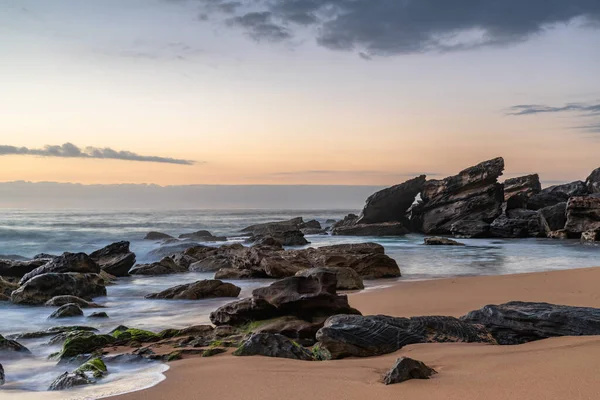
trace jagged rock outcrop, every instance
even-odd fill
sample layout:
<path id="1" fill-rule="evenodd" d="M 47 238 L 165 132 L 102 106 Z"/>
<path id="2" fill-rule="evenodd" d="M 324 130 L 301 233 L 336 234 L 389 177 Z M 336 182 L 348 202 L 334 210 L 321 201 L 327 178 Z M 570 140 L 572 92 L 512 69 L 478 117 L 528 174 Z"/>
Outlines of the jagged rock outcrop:
<path id="1" fill-rule="evenodd" d="M 144 240 L 151 240 L 156 241 L 163 240 L 174 239 L 174 237 L 170 235 L 160 232 L 154 231 L 150 231 L 144 238 Z"/>
<path id="2" fill-rule="evenodd" d="M 317 277 L 321 274 L 325 273 L 334 274 L 336 278 L 336 290 L 359 290 L 364 289 L 364 284 L 362 279 L 356 271 L 347 267 L 321 267 L 319 268 L 313 268 L 301 271 L 299 271 L 295 276 L 310 277 Z"/>
<path id="3" fill-rule="evenodd" d="M 539 236 L 542 231 L 540 224 L 540 219 L 538 212 L 531 210 L 518 208 L 509 210 L 491 223 L 490 230 L 491 236 L 505 238 L 516 238 L 535 237 Z"/>
<path id="4" fill-rule="evenodd" d="M 541 190 L 541 185 L 538 174 L 532 174 L 530 175 L 507 179 L 503 182 L 504 188 L 504 200 L 507 204 L 507 209 L 522 208 L 527 208 L 527 202 L 530 197 L 540 192 Z"/>
<path id="5" fill-rule="evenodd" d="M 202 242 L 212 242 L 227 241 L 227 237 L 214 236 L 212 233 L 206 230 L 201 230 L 192 233 L 188 233 L 179 235 L 179 239 L 188 239 L 197 241 Z"/>
<path id="6" fill-rule="evenodd" d="M 596 168 L 588 177 L 585 182 L 589 193 L 592 194 L 596 193 L 600 193 L 600 168 Z"/>
<path id="7" fill-rule="evenodd" d="M 52 313 L 49 317 L 50 319 L 65 318 L 70 317 L 83 316 L 83 312 L 81 308 L 76 304 L 72 303 L 69 303 L 62 306 Z"/>
<path id="8" fill-rule="evenodd" d="M 0 259 L 0 276 L 21 278 L 25 275 L 44 265 L 52 259 L 46 258 L 39 258 L 37 259 L 29 260 L 27 261 L 9 260 Z"/>
<path id="9" fill-rule="evenodd" d="M 97 274 L 101 272 L 99 265 L 86 254 L 84 253 L 66 253 L 53 259 L 22 277 L 19 284 L 22 285 L 31 279 L 39 275 L 51 273 L 72 273 L 93 274 Z"/>
<path id="10" fill-rule="evenodd" d="M 600 197 L 586 196 L 582 197 L 571 197 L 567 203 L 566 212 L 567 220 L 564 228 L 568 233 L 570 237 L 580 237 L 583 232 L 600 229 Z"/>
<path id="11" fill-rule="evenodd" d="M 473 311 L 460 318 L 462 322 L 485 326 L 499 344 L 509 345 L 519 344 L 552 337 L 567 336 L 600 335 L 600 309 L 594 308 L 557 305 L 546 303 L 535 303 L 515 301 L 499 305 L 488 305 L 478 310 Z"/>
<path id="12" fill-rule="evenodd" d="M 584 196 L 588 194 L 588 189 L 585 183 L 581 181 L 575 181 L 570 183 L 552 186 L 544 189 L 538 193 L 529 198 L 527 204 L 527 208 L 534 210 L 539 210 L 539 209 L 555 205 L 562 202 L 567 202 L 570 197 L 577 196 Z"/>
<path id="13" fill-rule="evenodd" d="M 136 261 L 136 256 L 129 248 L 130 244 L 127 240 L 111 244 L 90 254 L 90 258 L 96 262 L 100 267 L 101 269 L 114 276 L 119 277 L 129 276 L 129 271 L 134 265 Z"/>
<path id="14" fill-rule="evenodd" d="M 146 298 L 151 299 L 164 299 L 187 300 L 197 300 L 207 298 L 232 297 L 237 297 L 242 289 L 230 283 L 225 283 L 219 280 L 213 280 L 206 280 L 198 281 L 193 283 L 176 286 L 165 290 L 161 292 L 147 295 Z"/>
<path id="15" fill-rule="evenodd" d="M 465 246 L 465 244 L 448 238 L 442 237 L 426 237 L 428 238 L 424 238 L 424 244 L 427 245 L 432 245 L 436 246 L 440 245 L 447 246 Z"/>
<path id="16" fill-rule="evenodd" d="M 489 332 L 484 327 L 465 322 L 453 317 L 444 317 L 432 316 L 405 318 L 384 316 L 334 315 L 326 321 L 324 327 L 317 332 L 316 338 L 320 347 L 328 351 L 331 358 L 336 359 L 348 357 L 366 357 L 387 354 L 398 350 L 406 345 L 420 343 L 461 342 L 495 343 Z"/>
<path id="17" fill-rule="evenodd" d="M 163 275 L 177 273 L 187 272 L 188 269 L 176 263 L 173 258 L 169 257 L 165 257 L 158 262 L 147 264 L 138 264 L 133 267 L 129 270 L 129 275 Z"/>
<path id="18" fill-rule="evenodd" d="M 413 379 L 428 379 L 433 375 L 438 373 L 435 370 L 429 367 L 425 364 L 423 362 L 406 357 L 402 357 L 397 359 L 393 367 L 386 373 L 382 379 L 382 382 L 387 385 L 399 383 Z"/>
<path id="19" fill-rule="evenodd" d="M 97 274 L 67 273 L 45 273 L 34 277 L 30 279 L 11 294 L 11 301 L 16 304 L 22 304 L 41 305 L 56 296 L 65 295 L 71 295 L 85 299 L 90 300 L 94 297 L 106 295 L 105 280 Z"/>
<path id="20" fill-rule="evenodd" d="M 567 202 L 562 202 L 556 204 L 552 206 L 545 207 L 538 210 L 539 220 L 541 230 L 548 236 L 550 232 L 557 231 L 563 229 L 566 223 L 566 210 Z"/>
<path id="21" fill-rule="evenodd" d="M 482 237 L 489 236 L 489 225 L 501 214 L 504 197 L 502 184 L 498 183 L 498 179 L 504 169 L 504 159 L 500 157 L 486 161 L 462 171 L 457 175 L 440 180 L 431 180 L 426 182 L 421 193 L 422 202 L 413 209 L 413 220 L 420 222 L 423 233 L 432 234 L 450 234 L 473 237 Z"/>
<path id="22" fill-rule="evenodd" d="M 312 361 L 313 359 L 311 352 L 282 335 L 278 334 L 262 333 L 254 333 L 232 354 L 236 356 L 251 356 L 258 355 L 271 357 L 284 358 L 299 360 Z"/>

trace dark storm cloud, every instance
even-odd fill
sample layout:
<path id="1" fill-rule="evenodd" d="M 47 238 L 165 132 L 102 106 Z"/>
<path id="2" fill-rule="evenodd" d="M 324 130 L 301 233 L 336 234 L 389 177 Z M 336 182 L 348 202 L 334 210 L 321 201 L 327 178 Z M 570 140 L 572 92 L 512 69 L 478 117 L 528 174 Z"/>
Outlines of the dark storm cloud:
<path id="1" fill-rule="evenodd" d="M 78 147 L 71 143 L 66 143 L 62 145 L 47 145 L 41 149 L 31 149 L 33 148 L 0 145 L 0 156 L 7 155 L 32 155 L 48 157 L 75 158 L 108 159 L 147 162 L 188 165 L 194 164 L 193 161 L 165 157 L 153 156 L 144 156 L 128 151 L 119 151 L 109 148 L 88 147 L 84 149 Z"/>
<path id="2" fill-rule="evenodd" d="M 556 25 L 570 23 L 579 18 L 581 27 L 595 29 L 600 27 L 600 0 L 370 0 L 244 0 L 242 5 L 230 6 L 231 2 L 222 0 L 197 0 L 213 10 L 219 7 L 227 13 L 236 12 L 236 16 L 230 22 L 247 30 L 248 34 L 256 40 L 280 41 L 292 38 L 296 28 L 310 27 L 318 44 L 330 49 L 361 52 L 363 56 L 408 54 L 435 51 L 441 52 L 463 50 L 493 46 L 502 46 L 520 43 Z"/>

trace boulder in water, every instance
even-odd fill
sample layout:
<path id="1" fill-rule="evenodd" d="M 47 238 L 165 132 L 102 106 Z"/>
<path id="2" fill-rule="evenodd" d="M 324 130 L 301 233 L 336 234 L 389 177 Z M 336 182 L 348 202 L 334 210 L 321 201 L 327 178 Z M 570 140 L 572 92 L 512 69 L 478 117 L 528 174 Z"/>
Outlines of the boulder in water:
<path id="1" fill-rule="evenodd" d="M 179 239 L 188 239 L 197 241 L 202 242 L 210 242 L 227 241 L 227 237 L 221 237 L 215 236 L 207 230 L 201 230 L 192 233 L 188 233 L 179 235 Z"/>
<path id="2" fill-rule="evenodd" d="M 11 294 L 11 301 L 16 304 L 20 304 L 41 305 L 56 296 L 63 295 L 72 295 L 90 300 L 94 297 L 106 295 L 106 290 L 103 279 L 97 274 L 63 273 L 47 273 L 35 276 L 22 285 Z"/>
<path id="3" fill-rule="evenodd" d="M 232 354 L 236 356 L 252 356 L 257 355 L 281 358 L 310 361 L 314 360 L 311 352 L 282 335 L 265 333 L 254 333 Z"/>
<path id="4" fill-rule="evenodd" d="M 230 283 L 225 283 L 219 280 L 212 279 L 199 281 L 193 283 L 176 286 L 165 290 L 161 292 L 147 295 L 146 298 L 151 299 L 164 299 L 187 300 L 197 300 L 207 298 L 232 297 L 237 297 L 242 289 Z"/>
<path id="5" fill-rule="evenodd" d="M 77 304 L 70 303 L 62 306 L 51 314 L 49 318 L 65 318 L 70 317 L 83 316 L 83 312 Z"/>
<path id="6" fill-rule="evenodd" d="M 127 276 L 130 269 L 134 266 L 136 259 L 136 255 L 129 250 L 130 243 L 127 241 L 121 241 L 107 246 L 90 254 L 90 258 L 96 262 L 99 265 L 101 269 L 114 276 L 119 277 Z"/>
<path id="7" fill-rule="evenodd" d="M 154 231 L 150 231 L 144 238 L 144 240 L 151 240 L 156 241 L 161 240 L 174 239 L 174 237 L 170 235 L 163 233 Z"/>
<path id="8" fill-rule="evenodd" d="M 402 357 L 397 359 L 393 367 L 385 375 L 382 380 L 385 385 L 400 383 L 412 379 L 428 379 L 433 375 L 437 373 L 436 371 L 425 364 L 423 362 L 406 357 Z"/>
<path id="9" fill-rule="evenodd" d="M 99 265 L 86 254 L 84 253 L 69 253 L 67 252 L 62 255 L 51 260 L 47 263 L 40 267 L 23 276 L 20 282 L 20 286 L 24 284 L 29 280 L 39 275 L 51 273 L 72 273 L 93 274 L 97 274 L 101 272 Z"/>
<path id="10" fill-rule="evenodd" d="M 424 238 L 424 244 L 427 245 L 432 245 L 436 246 L 440 245 L 447 246 L 465 246 L 465 244 L 448 238 L 442 237 L 426 237 L 428 238 Z"/>
<path id="11" fill-rule="evenodd" d="M 582 233 L 581 237 L 581 241 L 585 243 L 593 243 L 600 242 L 600 229 L 596 229 L 594 230 L 590 230 Z"/>
<path id="12" fill-rule="evenodd" d="M 108 314 L 105 312 L 94 312 L 89 315 L 88 314 L 88 318 L 109 318 Z"/>
<path id="13" fill-rule="evenodd" d="M 0 276 L 8 277 L 21 278 L 25 275 L 48 263 L 51 259 L 44 259 L 40 258 L 36 259 L 27 261 L 9 260 L 0 259 Z"/>
<path id="14" fill-rule="evenodd" d="M 0 386 L 4 385 L 5 383 L 5 374 L 4 369 L 1 363 L 0 365 Z"/>
<path id="15" fill-rule="evenodd" d="M 76 371 L 71 373 L 69 372 L 65 372 L 55 379 L 49 387 L 48 390 L 51 391 L 57 391 L 69 389 L 78 386 L 90 385 L 95 383 L 92 379 L 88 378 L 84 372 Z"/>
<path id="16" fill-rule="evenodd" d="M 163 275 L 177 273 L 187 272 L 189 270 L 178 264 L 170 257 L 164 257 L 161 261 L 149 264 L 138 264 L 133 267 L 129 272 L 130 275 Z"/>
<path id="17" fill-rule="evenodd" d="M 89 302 L 81 298 L 75 296 L 67 295 L 62 295 L 60 296 L 56 296 L 52 298 L 45 303 L 46 306 L 52 306 L 59 307 L 70 303 L 78 305 L 81 308 L 102 308 L 104 307 L 93 302 Z"/>

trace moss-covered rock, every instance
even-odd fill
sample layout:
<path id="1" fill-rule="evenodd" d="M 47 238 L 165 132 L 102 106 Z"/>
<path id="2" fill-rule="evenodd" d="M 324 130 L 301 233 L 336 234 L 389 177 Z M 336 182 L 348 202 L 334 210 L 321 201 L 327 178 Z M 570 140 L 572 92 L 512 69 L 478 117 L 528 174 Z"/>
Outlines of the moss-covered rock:
<path id="1" fill-rule="evenodd" d="M 157 341 L 162 338 L 157 334 L 149 331 L 133 328 L 121 329 L 117 328 L 116 330 L 112 331 L 111 336 L 119 342 L 123 342 L 134 341 L 141 343 Z"/>
<path id="2" fill-rule="evenodd" d="M 107 372 L 107 368 L 104 362 L 99 358 L 95 358 L 88 361 L 75 370 L 74 372 L 90 373 L 94 378 L 99 379 L 103 377 Z"/>
<path id="3" fill-rule="evenodd" d="M 210 357 L 216 355 L 221 354 L 227 351 L 225 348 L 219 347 L 212 347 L 206 350 L 202 353 L 202 357 Z"/>
<path id="4" fill-rule="evenodd" d="M 175 351 L 168 354 L 166 360 L 168 362 L 179 360 L 182 358 L 182 355 L 180 351 Z"/>
<path id="5" fill-rule="evenodd" d="M 102 335 L 92 334 L 88 332 L 88 333 L 76 335 L 65 340 L 62 350 L 59 357 L 62 359 L 76 356 L 82 354 L 89 354 L 108 345 L 115 343 L 115 338 L 109 335 Z"/>

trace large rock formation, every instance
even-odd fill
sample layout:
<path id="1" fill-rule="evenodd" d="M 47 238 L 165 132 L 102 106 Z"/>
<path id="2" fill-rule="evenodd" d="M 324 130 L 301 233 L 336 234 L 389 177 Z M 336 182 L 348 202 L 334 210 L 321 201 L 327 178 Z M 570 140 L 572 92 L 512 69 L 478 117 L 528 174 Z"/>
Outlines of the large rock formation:
<path id="1" fill-rule="evenodd" d="M 596 193 L 600 193 L 600 168 L 596 168 L 585 181 L 589 193 L 593 194 Z"/>
<path id="2" fill-rule="evenodd" d="M 483 325 L 489 330 L 498 344 L 513 345 L 552 337 L 567 336 L 600 335 L 600 309 L 584 307 L 563 306 L 545 303 L 531 303 L 515 301 L 499 305 L 489 305 L 469 313 L 461 318 L 463 322 Z"/>
<path id="3" fill-rule="evenodd" d="M 457 175 L 440 180 L 431 180 L 426 182 L 421 193 L 422 203 L 413 210 L 413 219 L 421 224 L 422 231 L 428 234 L 451 234 L 474 237 L 480 237 L 489 236 L 489 225 L 501 214 L 504 197 L 502 185 L 498 183 L 498 178 L 504 169 L 504 160 L 500 157 L 479 164 L 462 171 Z"/>
<path id="4" fill-rule="evenodd" d="M 90 258 L 96 262 L 100 267 L 101 269 L 114 276 L 118 277 L 129 276 L 129 271 L 134 265 L 136 261 L 136 255 L 129 250 L 130 243 L 127 241 L 121 241 L 107 246 L 90 254 Z"/>
<path id="5" fill-rule="evenodd" d="M 320 274 L 328 273 L 335 275 L 337 281 L 336 286 L 336 290 L 357 290 L 364 289 L 363 281 L 359 274 L 353 269 L 346 267 L 323 267 L 319 268 L 313 268 L 301 271 L 296 274 L 296 276 L 310 277 L 314 277 L 318 278 Z"/>
<path id="6" fill-rule="evenodd" d="M 566 210 L 567 202 L 562 202 L 556 204 L 552 206 L 545 207 L 538 210 L 539 220 L 541 230 L 547 235 L 548 235 L 552 232 L 564 229 L 566 222 Z"/>
<path id="7" fill-rule="evenodd" d="M 0 276 L 10 277 L 21 278 L 25 275 L 46 264 L 52 259 L 49 258 L 40 258 L 26 261 L 0 259 Z"/>
<path id="8" fill-rule="evenodd" d="M 580 237 L 583 232 L 600 229 L 600 197 L 588 196 L 583 197 L 571 197 L 568 202 L 566 209 L 567 219 L 564 230 L 566 230 L 570 237 Z"/>
<path id="9" fill-rule="evenodd" d="M 402 357 L 397 359 L 393 367 L 385 375 L 381 381 L 386 385 L 398 383 L 413 379 L 428 379 L 433 375 L 437 373 L 436 371 L 425 364 L 423 362 L 406 357 Z"/>
<path id="10" fill-rule="evenodd" d="M 30 279 L 11 294 L 11 301 L 16 304 L 27 304 L 36 305 L 43 304 L 55 296 L 64 295 L 73 295 L 88 300 L 94 297 L 106 295 L 105 280 L 97 274 L 65 273 L 45 273 L 34 277 Z"/>
<path id="11" fill-rule="evenodd" d="M 540 226 L 540 219 L 538 212 L 531 210 L 519 208 L 509 210 L 493 221 L 490 227 L 490 234 L 495 237 L 510 238 L 516 238 L 535 237 L 539 236 L 543 229 Z"/>
<path id="12" fill-rule="evenodd" d="M 384 316 L 335 315 L 329 318 L 317 333 L 316 338 L 319 342 L 320 347 L 327 350 L 333 359 L 348 357 L 366 357 L 387 354 L 398 350 L 406 345 L 418 343 L 453 342 L 468 342 L 495 343 L 488 331 L 481 326 L 468 323 L 452 317 L 439 317 L 433 316 L 405 318 Z"/>
<path id="13" fill-rule="evenodd" d="M 90 258 L 86 253 L 69 253 L 67 252 L 62 255 L 57 257 L 40 267 L 23 276 L 20 282 L 21 286 L 31 279 L 39 275 L 51 273 L 71 273 L 98 274 L 101 270 L 97 263 Z M 67 295 L 71 293 L 63 293 Z"/>
<path id="14" fill-rule="evenodd" d="M 577 196 L 584 196 L 588 194 L 588 189 L 585 183 L 581 181 L 575 181 L 570 183 L 552 186 L 544 189 L 538 193 L 530 197 L 527 202 L 527 208 L 534 210 L 539 210 L 539 209 L 555 205 L 562 202 L 567 202 L 570 197 Z"/>
<path id="15" fill-rule="evenodd" d="M 237 297 L 242 289 L 230 283 L 225 283 L 219 280 L 203 280 L 192 283 L 176 286 L 165 290 L 161 292 L 147 295 L 146 298 L 153 299 L 164 299 L 187 300 L 195 300 L 207 298 L 232 297 Z"/>
<path id="16" fill-rule="evenodd" d="M 504 200 L 507 204 L 507 209 L 518 208 L 526 208 L 528 199 L 541 191 L 541 185 L 538 174 L 528 175 L 504 180 Z"/>

